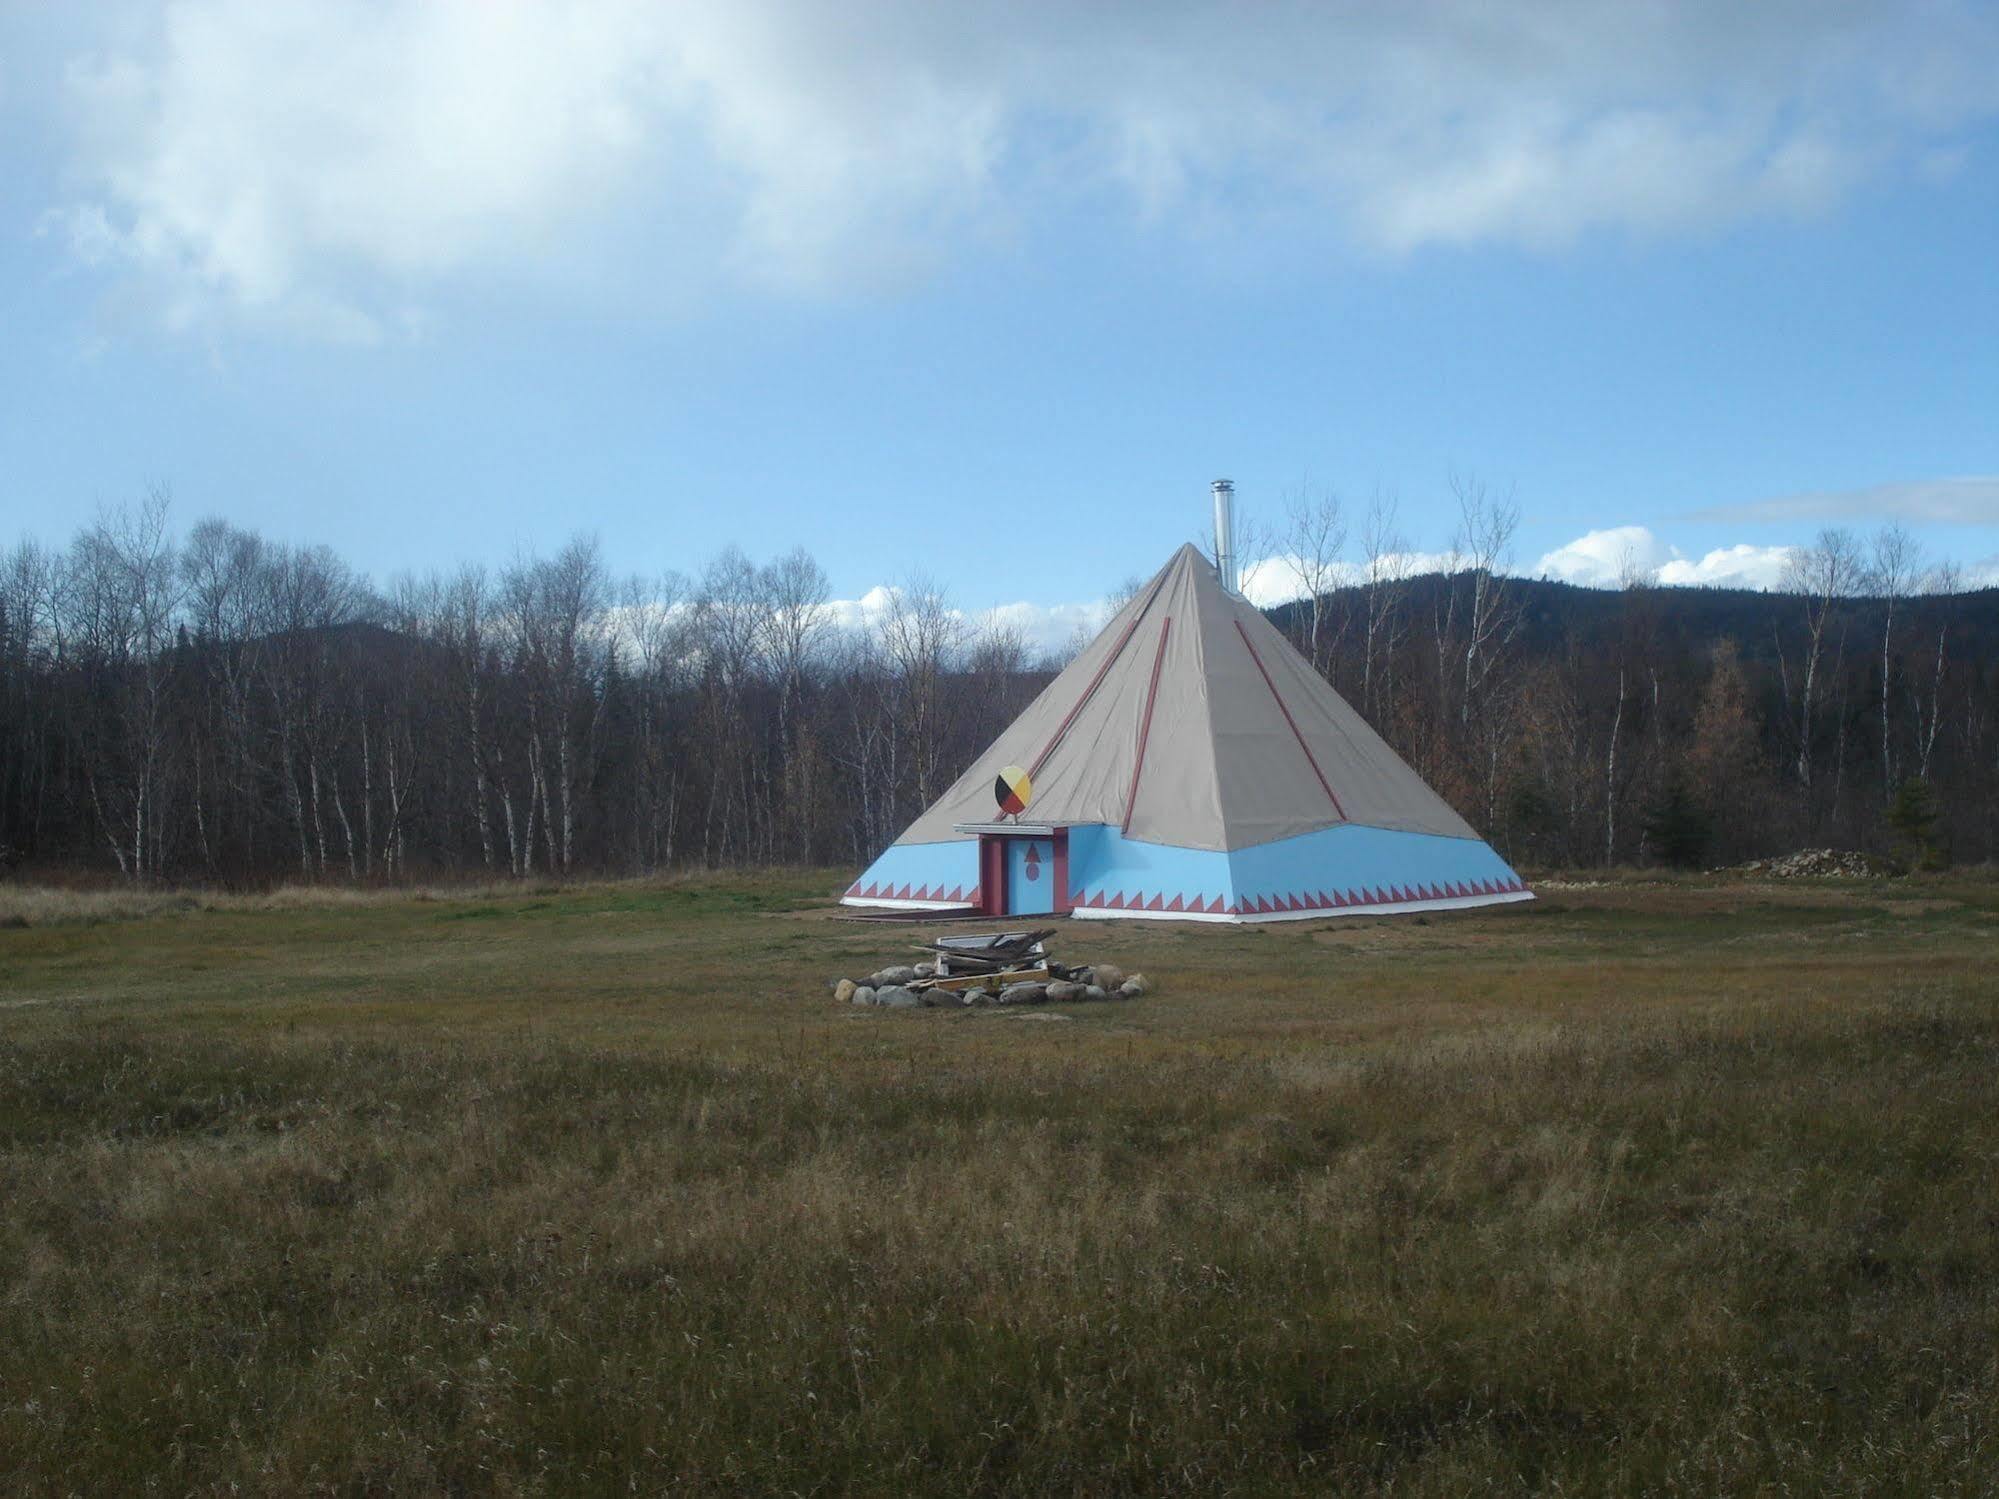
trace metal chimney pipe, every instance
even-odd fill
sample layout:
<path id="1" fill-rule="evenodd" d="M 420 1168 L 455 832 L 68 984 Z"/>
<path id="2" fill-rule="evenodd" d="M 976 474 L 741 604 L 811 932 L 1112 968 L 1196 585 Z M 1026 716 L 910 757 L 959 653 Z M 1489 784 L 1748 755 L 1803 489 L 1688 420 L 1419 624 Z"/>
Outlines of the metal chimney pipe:
<path id="1" fill-rule="evenodd" d="M 1221 585 L 1231 593 L 1238 593 L 1233 525 L 1233 482 L 1227 479 L 1217 479 L 1211 485 L 1213 501 L 1216 567 Z"/>

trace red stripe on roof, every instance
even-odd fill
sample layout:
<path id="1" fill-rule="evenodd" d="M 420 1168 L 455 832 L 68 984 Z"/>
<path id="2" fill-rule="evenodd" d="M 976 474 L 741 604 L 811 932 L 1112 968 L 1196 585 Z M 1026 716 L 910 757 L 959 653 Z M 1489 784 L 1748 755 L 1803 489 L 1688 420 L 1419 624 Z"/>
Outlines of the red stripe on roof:
<path id="1" fill-rule="evenodd" d="M 1152 589 L 1085 690 L 1028 769 L 1030 781 L 1037 776 L 1079 714 L 1092 697 L 1146 615 L 1164 583 L 1166 569 L 1155 579 Z"/>
<path id="2" fill-rule="evenodd" d="M 1340 802 L 1317 763 L 1294 719 L 1239 619 L 1233 622 L 1237 631 L 1278 707 L 1312 770 L 1334 806 L 1336 813 L 1343 821 L 1347 820 Z"/>

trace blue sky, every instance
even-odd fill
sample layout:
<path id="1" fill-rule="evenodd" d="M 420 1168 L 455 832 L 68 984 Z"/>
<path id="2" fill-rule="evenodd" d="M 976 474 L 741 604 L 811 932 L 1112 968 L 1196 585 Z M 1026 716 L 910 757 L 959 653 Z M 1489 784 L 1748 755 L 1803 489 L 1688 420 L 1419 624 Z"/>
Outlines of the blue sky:
<path id="1" fill-rule="evenodd" d="M 971 610 L 1015 600 L 1059 623 L 1205 528 L 1207 480 L 1232 476 L 1244 507 L 1273 524 L 1301 485 L 1342 495 L 1356 531 L 1370 495 L 1392 493 L 1411 551 L 1440 551 L 1452 531 L 1451 475 L 1473 476 L 1520 503 L 1515 568 L 1610 583 L 1627 556 L 1675 581 L 1768 581 L 1820 525 L 1908 524 L 1932 558 L 1999 574 L 1999 10 L 1951 3 L 1226 6 L 652 4 L 109 2 L 85 7 L 0 6 L 0 529 L 59 541 L 103 506 L 167 483 L 183 523 L 214 513 L 287 540 L 324 541 L 376 576 L 554 548 L 578 528 L 597 532 L 620 570 L 693 569 L 732 541 L 757 556 L 804 544 L 847 599 L 924 568 Z"/>

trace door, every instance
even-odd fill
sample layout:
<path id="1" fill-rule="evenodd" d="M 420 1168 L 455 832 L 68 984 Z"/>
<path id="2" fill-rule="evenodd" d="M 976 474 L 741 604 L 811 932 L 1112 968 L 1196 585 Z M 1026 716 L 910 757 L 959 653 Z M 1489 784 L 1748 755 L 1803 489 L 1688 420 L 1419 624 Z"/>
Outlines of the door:
<path id="1" fill-rule="evenodd" d="M 1050 914 L 1056 911 L 1058 904 L 1055 875 L 1054 844 L 1052 838 L 1007 838 L 1005 842 L 1007 896 L 1005 914 L 1012 915 Z"/>

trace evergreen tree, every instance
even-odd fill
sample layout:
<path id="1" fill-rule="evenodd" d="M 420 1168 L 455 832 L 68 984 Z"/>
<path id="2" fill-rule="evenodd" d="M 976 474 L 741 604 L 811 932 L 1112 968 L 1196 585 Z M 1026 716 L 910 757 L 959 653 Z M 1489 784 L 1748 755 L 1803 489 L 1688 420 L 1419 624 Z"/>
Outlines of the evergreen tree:
<path id="1" fill-rule="evenodd" d="M 1939 814 L 1929 783 L 1919 777 L 1910 777 L 1900 783 L 1887 814 L 1889 824 L 1910 854 L 1910 863 L 1917 868 L 1935 868 L 1943 862 L 1933 839 Z"/>
<path id="2" fill-rule="evenodd" d="M 1674 868 L 1700 868 L 1712 838 L 1713 826 L 1707 812 L 1689 792 L 1683 779 L 1677 774 L 1669 778 L 1659 796 L 1646 810 L 1642 827 L 1647 841 L 1663 862 Z"/>

